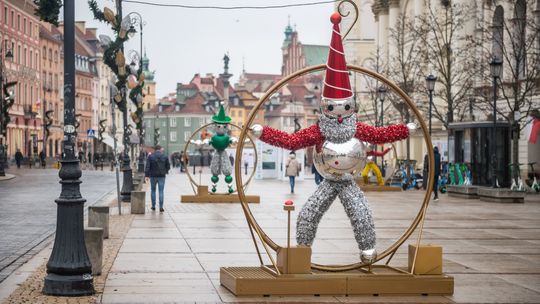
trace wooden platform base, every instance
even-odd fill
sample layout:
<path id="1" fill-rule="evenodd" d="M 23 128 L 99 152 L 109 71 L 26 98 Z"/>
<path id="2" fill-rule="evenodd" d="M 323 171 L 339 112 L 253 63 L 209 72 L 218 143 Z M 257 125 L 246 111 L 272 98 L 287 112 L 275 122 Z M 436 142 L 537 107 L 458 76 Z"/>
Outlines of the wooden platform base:
<path id="1" fill-rule="evenodd" d="M 361 188 L 363 192 L 396 192 L 403 191 L 401 187 L 384 185 L 382 186 L 375 184 L 364 184 L 363 181 L 357 180 L 357 185 Z"/>
<path id="2" fill-rule="evenodd" d="M 197 195 L 185 195 L 181 196 L 180 201 L 183 203 L 240 203 L 239 197 L 237 193 L 231 194 L 210 194 L 208 191 L 208 186 L 199 186 Z M 246 195 L 246 200 L 250 203 L 260 203 L 260 197 L 252 195 Z"/>
<path id="3" fill-rule="evenodd" d="M 238 296 L 299 295 L 436 295 L 452 295 L 454 291 L 454 277 L 447 275 L 413 275 L 405 272 L 401 269 L 380 265 L 374 265 L 371 272 L 354 271 L 334 273 L 326 272 L 314 272 L 310 274 L 296 274 L 276 276 L 261 267 L 222 267 L 220 271 L 220 283 L 234 294 Z"/>

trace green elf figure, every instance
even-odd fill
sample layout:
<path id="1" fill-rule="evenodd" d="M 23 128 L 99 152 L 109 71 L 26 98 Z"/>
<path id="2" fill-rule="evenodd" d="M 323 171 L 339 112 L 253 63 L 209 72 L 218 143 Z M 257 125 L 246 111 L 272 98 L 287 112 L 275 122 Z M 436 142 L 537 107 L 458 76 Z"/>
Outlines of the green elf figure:
<path id="1" fill-rule="evenodd" d="M 212 121 L 214 122 L 215 134 L 209 139 L 205 139 L 203 143 L 210 145 L 215 149 L 210 166 L 212 175 L 211 180 L 213 182 L 211 192 L 216 193 L 216 186 L 219 180 L 219 175 L 221 174 L 225 175 L 225 181 L 228 185 L 228 192 L 232 194 L 233 190 L 232 185 L 233 177 L 231 176 L 233 168 L 226 149 L 232 144 L 237 142 L 237 139 L 228 135 L 229 131 L 229 125 L 231 121 L 231 118 L 225 114 L 225 109 L 221 103 L 218 114 L 212 117 Z"/>

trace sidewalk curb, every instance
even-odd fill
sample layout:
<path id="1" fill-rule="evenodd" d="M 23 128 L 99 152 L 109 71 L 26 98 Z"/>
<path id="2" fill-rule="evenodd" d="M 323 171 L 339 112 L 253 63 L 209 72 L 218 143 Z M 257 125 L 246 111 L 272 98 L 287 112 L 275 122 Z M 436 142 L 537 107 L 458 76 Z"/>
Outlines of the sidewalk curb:
<path id="1" fill-rule="evenodd" d="M 13 179 L 17 176 L 15 175 L 6 173 L 5 176 L 1 176 L 0 178 L 0 182 L 3 181 L 5 181 Z"/>
<path id="2" fill-rule="evenodd" d="M 16 269 L 4 280 L 0 284 L 0 303 L 4 303 L 20 287 L 33 275 L 39 271 L 42 266 L 46 263 L 50 256 L 54 242 L 54 231 L 34 247 L 29 250 L 30 251 L 37 247 L 42 246 L 38 253 L 24 262 Z M 116 189 L 112 189 L 112 190 L 104 194 L 92 204 L 87 206 L 84 209 L 84 226 L 87 227 L 88 206 L 103 205 L 111 206 L 116 200 Z M 99 300 L 101 296 L 101 293 L 96 293 L 95 297 Z M 97 286 L 97 276 L 94 280 L 94 285 Z M 122 243 L 127 231 L 121 237 Z M 111 213 L 110 216 L 118 216 Z M 119 249 L 115 253 L 115 257 L 117 254 Z M 104 273 L 104 278 L 108 275 Z M 131 219 L 129 225 L 131 227 Z M 130 216 L 127 214 L 123 216 Z"/>

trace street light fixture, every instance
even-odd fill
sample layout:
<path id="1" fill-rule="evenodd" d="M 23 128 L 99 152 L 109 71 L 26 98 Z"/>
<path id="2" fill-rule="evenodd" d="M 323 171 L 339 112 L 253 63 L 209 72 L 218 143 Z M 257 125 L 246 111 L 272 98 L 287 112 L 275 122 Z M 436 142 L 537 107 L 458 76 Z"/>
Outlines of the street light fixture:
<path id="1" fill-rule="evenodd" d="M 92 270 L 84 239 L 84 226 L 83 215 L 85 199 L 80 194 L 80 178 L 82 174 L 78 160 L 75 156 L 76 135 L 75 120 L 75 90 L 64 90 L 64 131 L 63 150 L 59 175 L 62 188 L 59 198 L 55 200 L 57 204 L 57 222 L 53 249 L 47 264 L 47 275 L 44 280 L 43 293 L 47 295 L 66 296 L 81 296 L 94 294 Z M 64 88 L 75 88 L 75 1 L 64 1 Z"/>
<path id="2" fill-rule="evenodd" d="M 379 100 L 381 101 L 380 120 L 380 124 L 381 128 L 383 126 L 384 104 L 385 96 L 386 98 L 387 89 L 385 86 L 381 86 L 378 88 L 378 92 Z"/>
<path id="3" fill-rule="evenodd" d="M 432 115 L 433 97 L 433 93 L 437 79 L 437 77 L 432 74 L 431 74 L 426 77 L 426 86 L 429 93 L 429 133 L 430 137 L 432 133 Z"/>
<path id="4" fill-rule="evenodd" d="M 137 12 L 130 12 L 124 19 L 127 25 L 129 23 L 128 37 L 133 37 L 137 31 L 134 26 L 139 26 L 140 41 L 139 60 L 139 68 L 142 72 L 143 64 L 143 27 L 147 24 L 143 20 L 141 15 Z M 142 130 L 139 130 L 139 140 L 140 148 L 138 162 L 138 172 L 143 174 L 145 163 L 145 154 L 143 150 L 144 140 L 144 136 Z M 135 61 L 131 61 L 132 69 L 135 65 Z M 137 107 L 142 107 L 142 102 Z M 143 121 L 143 115 L 139 118 Z"/>
<path id="5" fill-rule="evenodd" d="M 491 149 L 492 155 L 491 159 L 492 175 L 492 188 L 498 188 L 497 181 L 497 176 L 496 171 L 497 163 L 496 142 L 495 144 L 496 134 L 496 116 L 497 108 L 496 104 L 497 98 L 497 79 L 501 77 L 502 68 L 502 64 L 503 64 L 502 60 L 495 56 L 490 63 L 490 69 L 491 75 L 493 79 L 493 123 L 491 141 Z"/>

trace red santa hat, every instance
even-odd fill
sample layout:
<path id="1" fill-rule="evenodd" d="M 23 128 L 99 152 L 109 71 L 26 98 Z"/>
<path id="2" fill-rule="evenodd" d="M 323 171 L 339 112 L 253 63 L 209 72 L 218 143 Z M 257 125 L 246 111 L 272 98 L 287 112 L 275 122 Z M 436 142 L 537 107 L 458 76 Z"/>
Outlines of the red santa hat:
<path id="1" fill-rule="evenodd" d="M 330 45 L 330 49 L 328 57 L 326 73 L 324 82 L 323 97 L 329 99 L 343 99 L 351 97 L 353 93 L 351 89 L 350 81 L 348 71 L 346 65 L 345 57 L 339 25 L 341 18 L 340 14 L 338 12 L 334 12 L 331 16 L 330 20 L 333 25 L 333 31 Z"/>

